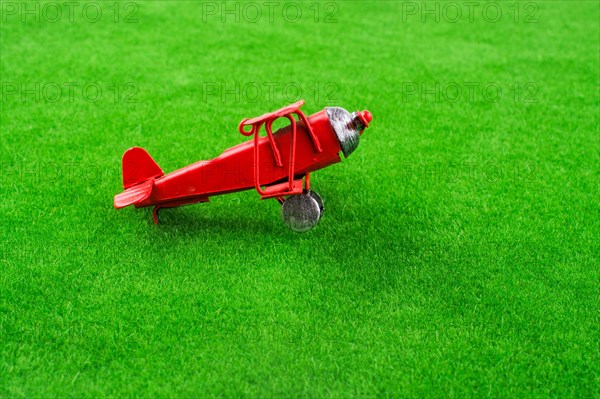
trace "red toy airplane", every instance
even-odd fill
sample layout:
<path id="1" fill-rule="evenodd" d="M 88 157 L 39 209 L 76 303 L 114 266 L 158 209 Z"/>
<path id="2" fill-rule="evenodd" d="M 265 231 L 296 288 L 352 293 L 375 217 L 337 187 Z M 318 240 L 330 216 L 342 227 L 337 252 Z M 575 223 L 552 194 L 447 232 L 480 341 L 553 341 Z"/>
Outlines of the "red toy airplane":
<path id="1" fill-rule="evenodd" d="M 299 109 L 305 102 L 301 100 L 278 110 L 256 118 L 242 120 L 238 128 L 240 133 L 254 138 L 231 148 L 213 160 L 200 161 L 166 175 L 145 150 L 136 146 L 126 151 L 122 160 L 122 171 L 124 192 L 114 197 L 114 208 L 121 208 L 131 205 L 138 207 L 154 206 L 153 217 L 155 223 L 159 222 L 158 213 L 160 209 L 210 201 L 208 197 L 255 188 L 262 199 L 275 198 L 282 204 L 282 216 L 285 224 L 294 231 L 308 231 L 317 224 L 323 212 L 323 204 L 319 195 L 310 189 L 310 173 L 341 161 L 340 150 L 346 158 L 357 148 L 361 135 L 372 119 L 372 114 L 368 111 L 350 113 L 343 108 L 329 107 L 308 117 Z M 273 133 L 271 127 L 277 118 L 287 118 L 291 124 Z M 267 136 L 260 137 L 259 132 L 264 125 Z"/>

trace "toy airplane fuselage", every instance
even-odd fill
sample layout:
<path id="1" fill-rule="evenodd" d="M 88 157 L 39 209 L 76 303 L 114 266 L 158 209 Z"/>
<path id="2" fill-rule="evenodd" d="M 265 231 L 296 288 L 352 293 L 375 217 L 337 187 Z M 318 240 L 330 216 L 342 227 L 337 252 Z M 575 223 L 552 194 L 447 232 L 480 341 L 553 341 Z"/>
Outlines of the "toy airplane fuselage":
<path id="1" fill-rule="evenodd" d="M 242 120 L 238 130 L 245 136 L 254 136 L 252 139 L 228 149 L 216 158 L 206 161 L 200 161 L 166 175 L 146 151 L 138 147 L 127 150 L 123 156 L 122 174 L 125 191 L 114 198 L 114 208 L 122 208 L 131 205 L 138 207 L 154 206 L 154 221 L 158 224 L 158 209 L 167 208 L 208 201 L 211 196 L 220 195 L 255 188 L 263 199 L 276 197 L 283 205 L 285 197 L 305 194 L 310 190 L 309 173 L 341 161 L 340 151 L 347 157 L 358 145 L 360 135 L 372 119 L 368 111 L 351 114 L 342 108 L 331 107 L 306 117 L 300 109 L 304 102 L 300 101 L 276 111 L 257 118 Z M 274 133 L 271 126 L 277 118 L 287 118 L 290 124 Z M 264 126 L 267 134 L 261 138 L 258 132 Z"/>

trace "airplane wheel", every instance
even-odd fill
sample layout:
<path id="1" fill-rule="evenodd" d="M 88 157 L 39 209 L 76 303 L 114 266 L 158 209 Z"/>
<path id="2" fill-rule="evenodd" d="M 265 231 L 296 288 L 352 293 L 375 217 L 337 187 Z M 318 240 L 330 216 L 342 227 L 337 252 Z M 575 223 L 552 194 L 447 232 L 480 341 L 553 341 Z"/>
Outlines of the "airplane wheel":
<path id="1" fill-rule="evenodd" d="M 321 209 L 317 200 L 308 193 L 291 196 L 291 197 L 286 198 L 282 206 L 282 217 L 284 224 L 292 230 L 298 232 L 305 232 L 313 228 L 319 221 L 321 214 Z"/>
<path id="2" fill-rule="evenodd" d="M 316 200 L 318 205 L 319 205 L 320 213 L 319 219 L 323 216 L 324 206 L 323 201 L 319 194 L 314 191 L 311 190 L 307 192 L 312 198 Z"/>

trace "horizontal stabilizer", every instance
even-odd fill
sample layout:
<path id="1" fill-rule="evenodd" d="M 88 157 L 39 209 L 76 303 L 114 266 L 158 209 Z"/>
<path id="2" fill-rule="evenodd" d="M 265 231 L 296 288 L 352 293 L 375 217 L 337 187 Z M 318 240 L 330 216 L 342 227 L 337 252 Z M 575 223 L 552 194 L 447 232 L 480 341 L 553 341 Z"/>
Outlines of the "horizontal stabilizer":
<path id="1" fill-rule="evenodd" d="M 134 204 L 137 204 L 147 199 L 151 195 L 154 184 L 155 179 L 151 178 L 140 184 L 133 187 L 127 189 L 123 192 L 119 194 L 114 197 L 114 207 L 118 209 Z"/>

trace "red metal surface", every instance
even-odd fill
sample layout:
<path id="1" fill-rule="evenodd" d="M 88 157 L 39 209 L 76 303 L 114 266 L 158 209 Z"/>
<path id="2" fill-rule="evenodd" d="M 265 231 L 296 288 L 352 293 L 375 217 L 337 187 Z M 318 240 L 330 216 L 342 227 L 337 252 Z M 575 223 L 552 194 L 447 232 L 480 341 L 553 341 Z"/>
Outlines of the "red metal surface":
<path id="1" fill-rule="evenodd" d="M 151 178 L 155 178 L 165 175 L 162 170 L 144 149 L 137 147 L 133 147 L 125 152 L 122 159 L 122 171 L 123 185 L 125 189 L 144 182 Z"/>
<path id="2" fill-rule="evenodd" d="M 300 109 L 305 101 L 301 101 L 256 118 L 242 120 L 238 129 L 244 136 L 254 136 L 250 140 L 228 149 L 216 158 L 205 161 L 200 161 L 166 175 L 145 150 L 137 147 L 128 150 L 123 157 L 123 185 L 126 190 L 115 197 L 114 206 L 120 208 L 130 205 L 138 207 L 156 206 L 154 216 L 156 222 L 158 209 L 208 201 L 209 197 L 253 188 L 264 198 L 276 198 L 281 202 L 284 196 L 299 194 L 303 189 L 302 179 L 306 177 L 305 188 L 309 189 L 308 173 L 318 170 L 340 161 L 340 144 L 324 110 L 307 117 Z M 277 118 L 286 118 L 290 124 L 274 133 L 271 127 Z M 366 126 L 370 120 L 370 113 L 363 111 L 359 116 Z M 266 136 L 259 136 L 264 125 Z"/>
<path id="3" fill-rule="evenodd" d="M 361 121 L 365 127 L 366 128 L 368 128 L 370 123 L 372 119 L 372 114 L 368 111 L 362 111 L 358 113 L 358 116 Z"/>

